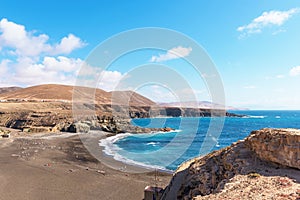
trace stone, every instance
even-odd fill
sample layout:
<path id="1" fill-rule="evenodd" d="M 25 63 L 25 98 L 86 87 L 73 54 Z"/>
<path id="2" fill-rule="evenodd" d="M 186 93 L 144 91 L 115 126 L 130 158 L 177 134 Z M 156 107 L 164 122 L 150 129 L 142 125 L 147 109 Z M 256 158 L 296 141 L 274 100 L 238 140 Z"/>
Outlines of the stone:
<path id="1" fill-rule="evenodd" d="M 101 170 L 97 170 L 97 173 L 99 173 L 103 175 L 107 174 L 106 173 L 105 171 Z"/>
<path id="2" fill-rule="evenodd" d="M 90 131 L 90 126 L 84 123 L 79 122 L 75 122 L 77 123 L 74 123 L 69 126 L 67 131 L 69 132 L 78 133 L 86 133 Z"/>

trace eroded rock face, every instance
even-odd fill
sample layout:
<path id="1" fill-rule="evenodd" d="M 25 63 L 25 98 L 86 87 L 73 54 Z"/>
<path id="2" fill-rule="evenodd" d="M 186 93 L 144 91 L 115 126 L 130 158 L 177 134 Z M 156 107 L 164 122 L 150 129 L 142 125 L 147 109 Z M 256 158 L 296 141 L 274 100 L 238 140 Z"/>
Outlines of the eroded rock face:
<path id="1" fill-rule="evenodd" d="M 195 158 L 189 162 L 182 165 L 187 167 L 180 168 L 174 175 L 169 185 L 166 189 L 162 199 L 192 199 L 196 197 L 200 199 L 205 196 L 221 192 L 229 181 L 238 175 L 249 177 L 266 176 L 280 176 L 281 171 L 285 171 L 283 176 L 289 173 L 294 175 L 293 179 L 300 176 L 300 147 L 300 130 L 292 129 L 261 129 L 263 130 L 253 131 L 245 140 L 234 143 L 230 146 L 220 150 L 213 152 L 202 157 Z"/>
<path id="2" fill-rule="evenodd" d="M 300 130 L 294 129 L 261 129 L 263 130 L 253 131 L 250 135 L 245 141 L 246 145 L 253 151 L 257 154 L 257 156 L 263 160 L 278 163 L 282 165 L 295 168 L 300 169 Z"/>

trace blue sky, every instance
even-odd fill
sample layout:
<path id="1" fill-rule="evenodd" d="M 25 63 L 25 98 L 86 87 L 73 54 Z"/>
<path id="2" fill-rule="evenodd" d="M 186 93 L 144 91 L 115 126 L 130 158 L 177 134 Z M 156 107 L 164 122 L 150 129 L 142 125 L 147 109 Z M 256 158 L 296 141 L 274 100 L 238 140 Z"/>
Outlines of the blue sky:
<path id="1" fill-rule="evenodd" d="M 210 1 L 111 1 L 107 0 L 97 1 L 51 1 L 40 3 L 33 1 L 19 1 L 9 0 L 1 2 L 0 13 L 0 86 L 10 86 L 15 85 L 26 86 L 49 83 L 74 84 L 77 73 L 83 61 L 96 46 L 107 38 L 126 30 L 145 27 L 160 27 L 176 30 L 192 38 L 205 49 L 215 64 L 223 81 L 227 105 L 257 109 L 300 109 L 300 95 L 298 87 L 300 83 L 300 53 L 299 49 L 300 39 L 300 1 L 295 1 Z M 146 51 L 125 56 L 117 60 L 105 73 L 104 83 L 100 86 L 104 89 L 110 90 L 113 82 L 118 80 L 134 66 L 150 62 L 153 56 L 166 55 L 167 51 L 163 52 L 146 50 Z M 171 66 L 189 80 L 197 95 L 200 100 L 210 100 L 209 94 L 202 80 L 192 76 L 182 58 L 190 55 L 187 47 L 179 43 L 175 44 L 173 50 L 183 52 L 182 56 L 158 61 L 159 63 Z M 140 89 L 141 93 L 157 101 L 173 101 L 172 94 L 165 89 L 154 86 L 148 86 Z"/>

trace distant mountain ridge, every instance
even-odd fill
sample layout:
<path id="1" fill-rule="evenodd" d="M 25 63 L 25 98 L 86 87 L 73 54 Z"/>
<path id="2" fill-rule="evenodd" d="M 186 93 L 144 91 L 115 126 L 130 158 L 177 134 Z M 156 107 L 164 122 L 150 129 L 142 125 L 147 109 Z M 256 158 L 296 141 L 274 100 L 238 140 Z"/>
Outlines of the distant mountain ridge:
<path id="1" fill-rule="evenodd" d="M 198 101 L 200 102 L 194 101 L 186 101 L 184 102 L 178 102 L 162 103 L 158 103 L 160 106 L 165 107 L 173 107 L 190 108 L 194 108 L 211 109 L 223 109 L 225 108 L 225 110 L 249 110 L 246 108 L 239 108 L 231 106 L 225 106 L 211 102 L 207 101 Z"/>
<path id="2" fill-rule="evenodd" d="M 23 88 L 19 87 L 2 87 L 4 88 L 0 88 L 0 94 L 11 92 L 12 92 Z"/>

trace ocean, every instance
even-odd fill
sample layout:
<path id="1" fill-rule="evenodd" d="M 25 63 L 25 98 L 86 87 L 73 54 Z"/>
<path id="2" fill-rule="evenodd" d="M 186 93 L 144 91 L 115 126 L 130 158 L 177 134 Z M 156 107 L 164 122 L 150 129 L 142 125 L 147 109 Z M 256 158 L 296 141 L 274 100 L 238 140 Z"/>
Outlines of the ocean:
<path id="1" fill-rule="evenodd" d="M 243 139 L 249 135 L 251 131 L 266 128 L 300 128 L 300 111 L 230 111 L 233 113 L 247 115 L 244 117 L 238 117 L 212 118 L 207 117 L 195 118 L 159 118 L 133 119 L 132 124 L 143 127 L 170 127 L 175 130 L 171 132 L 162 132 L 147 134 L 129 134 L 131 133 L 120 134 L 100 141 L 100 146 L 104 147 L 104 153 L 111 156 L 115 159 L 129 164 L 141 166 L 146 168 L 150 168 L 171 171 L 176 170 L 181 163 L 194 157 L 199 156 L 218 149 L 228 146 L 237 141 Z M 217 121 L 224 122 L 223 128 L 218 131 L 218 128 L 210 127 L 210 121 Z"/>

